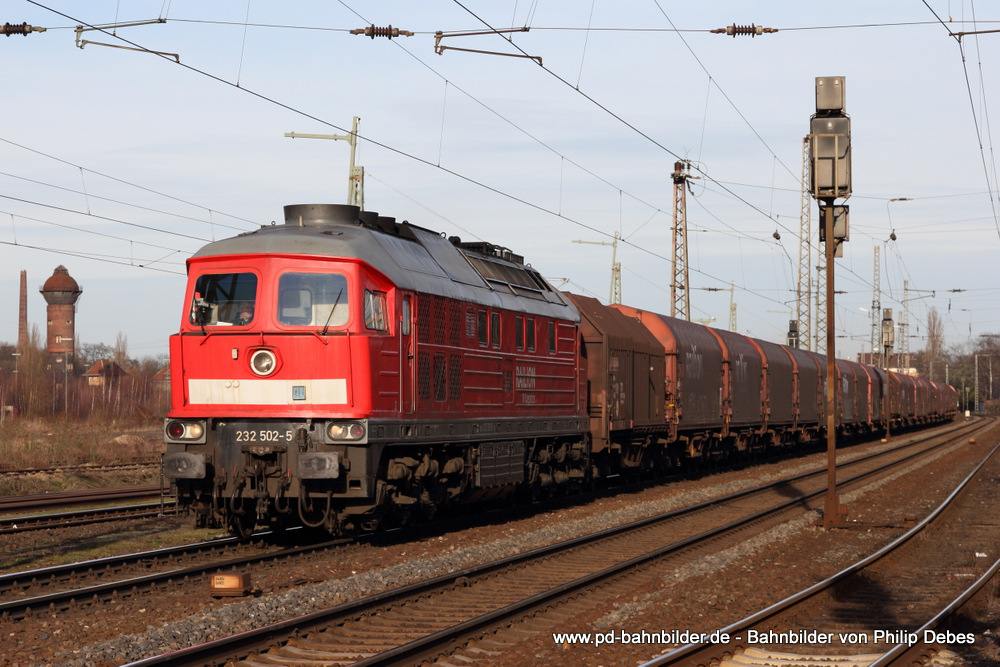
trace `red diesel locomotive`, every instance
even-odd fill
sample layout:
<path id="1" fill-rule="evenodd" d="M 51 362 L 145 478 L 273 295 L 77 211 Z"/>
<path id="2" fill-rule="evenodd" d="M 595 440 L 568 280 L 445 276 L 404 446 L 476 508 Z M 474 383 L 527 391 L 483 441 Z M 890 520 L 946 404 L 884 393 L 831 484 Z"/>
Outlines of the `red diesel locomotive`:
<path id="1" fill-rule="evenodd" d="M 188 282 L 180 331 L 170 337 L 172 408 L 165 421 L 165 474 L 175 485 L 180 505 L 192 508 L 201 525 L 224 525 L 245 536 L 257 525 L 305 524 L 335 533 L 373 529 L 382 521 L 429 515 L 446 506 L 523 492 L 543 495 L 603 476 L 671 467 L 687 460 L 810 440 L 823 433 L 825 362 L 822 356 L 622 306 L 604 306 L 590 298 L 560 292 L 510 250 L 484 243 L 469 243 L 342 204 L 285 206 L 285 222 L 207 245 L 188 260 Z M 845 433 L 877 431 L 884 422 L 885 372 L 838 360 L 838 429 Z M 958 398 L 951 387 L 890 373 L 890 422 L 898 428 L 954 418 Z"/>

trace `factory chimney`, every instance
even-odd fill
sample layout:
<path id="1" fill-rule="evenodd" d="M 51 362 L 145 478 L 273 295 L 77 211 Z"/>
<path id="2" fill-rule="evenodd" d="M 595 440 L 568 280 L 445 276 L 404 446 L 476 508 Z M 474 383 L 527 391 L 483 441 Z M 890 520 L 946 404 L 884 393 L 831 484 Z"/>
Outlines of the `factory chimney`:
<path id="1" fill-rule="evenodd" d="M 28 342 L 27 303 L 27 281 L 26 270 L 21 270 L 20 275 L 19 317 L 18 322 L 18 328 L 17 351 L 21 352 L 25 349 Z"/>

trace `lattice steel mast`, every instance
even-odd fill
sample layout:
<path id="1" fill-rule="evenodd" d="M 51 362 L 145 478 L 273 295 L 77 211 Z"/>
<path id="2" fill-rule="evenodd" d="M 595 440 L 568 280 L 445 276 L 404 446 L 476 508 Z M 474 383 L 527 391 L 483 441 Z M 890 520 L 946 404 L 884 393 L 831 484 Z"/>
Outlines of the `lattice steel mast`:
<path id="1" fill-rule="evenodd" d="M 687 233 L 686 208 L 686 183 L 690 176 L 689 170 L 690 164 L 686 162 L 676 162 L 672 178 L 674 183 L 673 240 L 673 254 L 671 290 L 672 301 L 671 308 L 671 316 L 690 321 L 690 307 Z"/>
<path id="2" fill-rule="evenodd" d="M 614 235 L 614 239 L 612 243 L 578 240 L 573 240 L 574 243 L 608 246 L 612 246 L 611 282 L 609 296 L 609 304 L 621 304 L 622 295 L 621 278 L 621 263 L 617 261 L 617 246 L 618 242 L 621 238 L 620 232 L 615 231 Z"/>
<path id="3" fill-rule="evenodd" d="M 826 297 L 826 254 L 821 250 L 817 254 L 815 293 L 815 328 L 809 349 L 813 351 L 819 351 L 827 336 Z"/>
<path id="4" fill-rule="evenodd" d="M 802 182 L 801 199 L 797 293 L 796 308 L 798 327 L 798 346 L 811 350 L 815 349 L 811 337 L 812 325 L 811 308 L 812 272 L 811 214 L 811 195 L 809 187 L 810 153 L 809 149 L 810 143 L 808 136 L 803 138 Z"/>
<path id="5" fill-rule="evenodd" d="M 729 325 L 729 331 L 733 332 L 737 332 L 737 308 L 735 300 L 735 281 L 731 281 L 730 294 Z"/>
<path id="6" fill-rule="evenodd" d="M 904 286 L 902 306 L 898 327 L 899 331 L 899 337 L 898 354 L 897 359 L 900 365 L 900 372 L 908 374 L 910 366 L 909 325 L 909 291 L 908 280 L 904 280 Z"/>
<path id="7" fill-rule="evenodd" d="M 880 276 L 880 249 L 878 245 L 874 245 L 874 252 L 873 281 L 873 297 L 871 315 L 871 336 L 870 341 L 872 358 L 869 363 L 874 366 L 881 368 L 883 366 L 882 359 L 882 346 L 880 342 L 881 323 L 879 318 L 882 314 L 881 301 Z"/>

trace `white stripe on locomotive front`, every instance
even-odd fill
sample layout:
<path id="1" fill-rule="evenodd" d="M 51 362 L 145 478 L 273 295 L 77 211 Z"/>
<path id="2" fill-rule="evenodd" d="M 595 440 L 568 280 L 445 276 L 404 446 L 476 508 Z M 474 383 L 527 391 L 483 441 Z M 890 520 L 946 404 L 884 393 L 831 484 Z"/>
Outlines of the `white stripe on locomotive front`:
<path id="1" fill-rule="evenodd" d="M 188 379 L 189 401 L 194 404 L 277 405 L 314 404 L 347 404 L 347 380 L 336 379 L 294 379 L 290 380 L 262 379 L 227 380 L 223 379 Z M 305 387 L 305 398 L 300 400 L 292 398 L 294 386 Z"/>

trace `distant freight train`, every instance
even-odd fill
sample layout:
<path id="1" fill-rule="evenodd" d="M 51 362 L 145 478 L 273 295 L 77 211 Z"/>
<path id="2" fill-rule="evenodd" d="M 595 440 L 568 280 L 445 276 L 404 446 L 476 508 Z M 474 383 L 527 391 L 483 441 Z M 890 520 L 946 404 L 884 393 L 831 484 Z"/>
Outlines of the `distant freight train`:
<path id="1" fill-rule="evenodd" d="M 591 298 L 558 291 L 519 256 L 492 244 L 463 242 L 414 225 L 342 205 L 285 206 L 285 222 L 209 244 L 188 260 L 188 280 L 180 332 L 170 337 L 172 408 L 164 423 L 166 475 L 175 483 L 180 504 L 193 509 L 201 525 L 224 525 L 245 536 L 257 525 L 304 524 L 338 534 L 434 513 L 441 508 L 521 492 L 530 497 L 552 493 L 599 478 L 634 472 L 655 473 L 689 462 L 811 441 L 825 434 L 825 357 L 625 306 L 605 306 Z M 958 396 L 952 387 L 877 369 L 838 359 L 836 425 L 841 436 L 875 433 L 884 428 L 883 395 L 889 390 L 892 430 L 954 419 Z"/>

